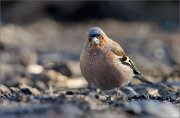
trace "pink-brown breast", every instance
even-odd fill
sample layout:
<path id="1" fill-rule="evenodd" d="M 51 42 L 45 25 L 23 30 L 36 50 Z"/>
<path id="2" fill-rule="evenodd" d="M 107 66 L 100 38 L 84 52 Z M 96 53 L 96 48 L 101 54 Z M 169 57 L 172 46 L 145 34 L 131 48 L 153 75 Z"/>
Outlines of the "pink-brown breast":
<path id="1" fill-rule="evenodd" d="M 133 75 L 133 71 L 127 65 L 123 65 L 111 50 L 109 49 L 108 48 L 103 50 L 98 48 L 94 48 L 96 49 L 87 50 L 83 49 L 81 53 L 80 60 L 80 65 L 81 71 L 83 75 L 88 82 L 88 83 L 93 85 L 99 88 L 104 89 L 111 89 L 117 87 L 121 87 L 128 84 L 131 79 L 132 79 Z"/>

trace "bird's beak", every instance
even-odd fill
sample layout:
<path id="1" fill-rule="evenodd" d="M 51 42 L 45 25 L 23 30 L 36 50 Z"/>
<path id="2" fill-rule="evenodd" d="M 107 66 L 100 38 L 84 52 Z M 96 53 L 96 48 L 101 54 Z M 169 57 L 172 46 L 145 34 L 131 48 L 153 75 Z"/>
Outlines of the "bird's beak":
<path id="1" fill-rule="evenodd" d="M 100 42 L 98 38 L 94 37 L 92 40 L 95 44 L 99 44 Z"/>

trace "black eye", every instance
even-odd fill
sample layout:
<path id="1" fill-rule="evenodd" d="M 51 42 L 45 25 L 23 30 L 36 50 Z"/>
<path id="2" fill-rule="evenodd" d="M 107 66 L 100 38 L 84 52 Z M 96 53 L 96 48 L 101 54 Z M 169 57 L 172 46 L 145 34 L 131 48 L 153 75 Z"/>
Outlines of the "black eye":
<path id="1" fill-rule="evenodd" d="M 88 39 L 90 43 L 91 40 L 91 37 Z"/>
<path id="2" fill-rule="evenodd" d="M 103 39 L 104 38 L 100 35 L 99 34 L 97 38 L 99 39 Z"/>

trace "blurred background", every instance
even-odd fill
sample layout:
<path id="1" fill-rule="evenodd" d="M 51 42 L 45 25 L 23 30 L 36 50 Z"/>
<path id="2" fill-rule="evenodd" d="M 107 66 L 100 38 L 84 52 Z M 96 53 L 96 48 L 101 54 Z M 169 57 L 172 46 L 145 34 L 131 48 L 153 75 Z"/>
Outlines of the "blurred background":
<path id="1" fill-rule="evenodd" d="M 101 118 L 117 116 L 119 117 L 128 118 L 135 116 L 140 117 L 179 117 L 180 91 L 179 93 L 180 83 L 180 30 L 179 1 L 174 0 L 154 1 L 143 0 L 121 1 L 44 1 L 40 0 L 34 1 L 29 0 L 11 1 L 1 0 L 0 5 L 1 10 L 0 21 L 0 100 L 0 117 L 4 118 L 9 116 L 19 118 L 22 116 L 42 118 L 60 117 L 64 118 L 77 118 L 92 117 Z M 89 29 L 95 26 L 101 27 L 109 37 L 121 44 L 128 56 L 133 60 L 140 71 L 151 81 L 164 84 L 172 88 L 174 91 L 167 90 L 163 88 L 153 88 L 145 86 L 137 81 L 133 80 L 131 85 L 139 95 L 133 95 L 127 91 L 120 92 L 117 88 L 106 94 L 96 89 L 89 89 L 85 80 L 81 74 L 79 60 L 80 52 L 83 47 Z"/>
<path id="2" fill-rule="evenodd" d="M 79 67 L 79 56 L 88 31 L 91 27 L 96 26 L 101 27 L 107 34 L 110 37 L 121 44 L 125 51 L 135 63 L 139 69 L 141 71 L 150 79 L 157 81 L 166 80 L 169 78 L 179 81 L 180 73 L 180 43 L 179 20 L 179 1 L 100 1 L 52 1 L 54 2 L 46 1 L 20 1 L 1 1 L 1 18 L 0 22 L 1 26 L 1 38 L 0 42 L 1 56 L 1 67 L 0 82 L 8 86 L 19 86 L 24 83 L 32 86 L 36 86 L 33 81 L 37 81 L 36 84 L 39 82 L 38 88 L 42 90 L 53 83 L 48 83 L 49 79 L 59 77 L 60 75 L 69 78 L 83 79 Z M 42 81 L 46 81 L 45 83 L 41 83 L 39 78 L 43 78 Z M 59 85 L 62 86 L 72 86 L 70 85 Z M 82 81 L 83 84 L 87 82 Z M 82 86 L 78 84 L 77 86 Z"/>

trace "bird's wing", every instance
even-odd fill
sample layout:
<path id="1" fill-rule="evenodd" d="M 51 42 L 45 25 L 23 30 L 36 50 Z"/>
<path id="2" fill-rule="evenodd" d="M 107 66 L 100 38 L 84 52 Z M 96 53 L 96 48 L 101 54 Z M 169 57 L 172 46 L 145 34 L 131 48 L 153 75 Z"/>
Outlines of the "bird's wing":
<path id="1" fill-rule="evenodd" d="M 111 41 L 111 46 L 108 47 L 110 47 L 112 52 L 116 55 L 117 55 L 117 56 L 121 62 L 123 64 L 128 66 L 132 69 L 134 74 L 133 78 L 137 79 L 146 84 L 152 86 L 157 87 L 162 89 L 166 89 L 165 88 L 169 90 L 171 90 L 170 88 L 165 85 L 159 84 L 155 84 L 144 77 L 143 74 L 140 73 L 132 60 L 127 56 L 126 55 L 125 53 L 119 44 L 112 40 L 111 39 L 112 43 Z"/>
<path id="2" fill-rule="evenodd" d="M 111 43 L 110 47 L 112 52 L 119 57 L 119 60 L 124 64 L 130 67 L 130 69 L 131 67 L 135 75 L 140 74 L 140 73 L 132 60 L 130 60 L 128 56 L 127 57 L 124 51 L 118 43 L 112 40 L 109 41 L 111 41 L 110 45 Z"/>
<path id="3" fill-rule="evenodd" d="M 157 87 L 164 90 L 165 89 L 173 91 L 172 90 L 172 89 L 165 85 L 161 84 L 155 84 L 147 79 L 140 73 L 132 60 L 127 56 L 126 55 L 124 51 L 118 43 L 112 40 L 111 41 L 110 46 L 108 47 L 110 47 L 112 52 L 119 57 L 119 60 L 124 64 L 128 66 L 133 70 L 134 76 L 133 78 L 135 78 L 143 82 L 143 83 L 147 83 L 145 84 L 152 86 Z"/>
<path id="4" fill-rule="evenodd" d="M 119 44 L 112 40 L 110 41 L 112 41 L 112 45 L 110 47 L 112 52 L 116 55 L 117 55 L 122 64 L 129 66 L 133 71 L 134 74 L 133 78 L 135 78 L 143 82 L 144 83 L 145 83 L 149 85 L 154 85 L 151 81 L 147 80 L 140 72 L 137 68 L 134 63 L 131 59 L 129 59 L 128 55 L 127 57 L 124 51 Z"/>
<path id="5" fill-rule="evenodd" d="M 119 56 L 123 59 L 125 60 L 126 59 L 126 55 L 124 51 L 118 43 L 110 39 L 110 44 L 109 42 L 110 46 L 108 47 L 110 47 L 112 52 L 118 56 Z"/>
<path id="6" fill-rule="evenodd" d="M 124 64 L 128 66 L 132 69 L 134 74 L 137 75 L 141 74 L 137 68 L 132 60 L 130 60 L 128 56 L 126 56 L 126 60 L 124 60 L 121 58 L 118 59 Z"/>

